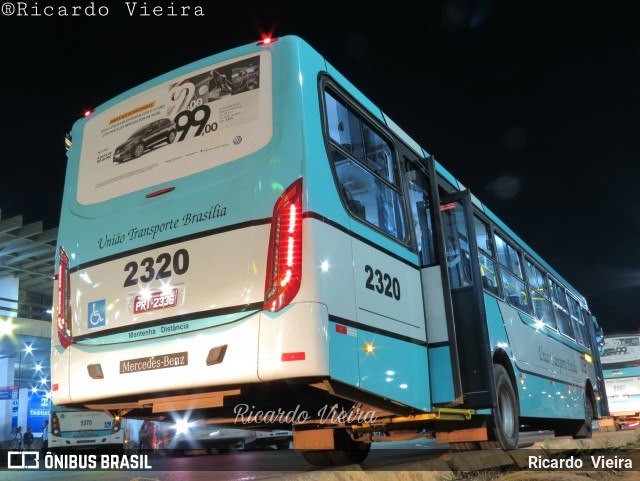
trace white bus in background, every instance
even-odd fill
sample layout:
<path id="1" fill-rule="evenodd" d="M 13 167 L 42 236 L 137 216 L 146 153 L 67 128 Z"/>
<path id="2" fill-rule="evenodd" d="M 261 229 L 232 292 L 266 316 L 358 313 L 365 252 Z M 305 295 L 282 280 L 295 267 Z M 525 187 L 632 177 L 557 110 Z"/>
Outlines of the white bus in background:
<path id="1" fill-rule="evenodd" d="M 601 358 L 610 413 L 615 423 L 615 429 L 622 427 L 636 427 L 640 422 L 640 334 L 614 334 L 605 337 L 604 351 Z"/>
<path id="2" fill-rule="evenodd" d="M 111 452 L 122 453 L 125 447 L 125 431 L 122 427 L 120 418 L 110 416 L 102 411 L 96 411 L 76 409 L 66 409 L 52 405 L 50 416 L 48 444 L 48 448 L 53 451 L 70 450 L 94 450 L 102 452 Z"/>

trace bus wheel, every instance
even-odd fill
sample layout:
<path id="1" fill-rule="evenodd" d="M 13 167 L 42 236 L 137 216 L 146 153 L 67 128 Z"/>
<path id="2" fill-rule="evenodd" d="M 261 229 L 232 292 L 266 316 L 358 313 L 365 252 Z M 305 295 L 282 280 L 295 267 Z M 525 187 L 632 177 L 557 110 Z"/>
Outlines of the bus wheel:
<path id="1" fill-rule="evenodd" d="M 332 464 L 337 465 L 359 464 L 367 458 L 371 447 L 370 443 L 355 441 L 351 438 L 345 429 L 335 429 L 334 436 L 336 449 L 328 451 L 327 455 Z"/>
<path id="2" fill-rule="evenodd" d="M 327 455 L 328 451 L 302 451 L 301 453 L 304 459 L 310 464 L 314 466 L 327 466 L 332 464 Z"/>
<path id="3" fill-rule="evenodd" d="M 594 414 L 594 409 L 593 404 L 592 397 L 589 391 L 586 391 L 584 399 L 585 405 L 585 417 L 584 422 L 580 423 L 579 429 L 571 436 L 576 439 L 587 438 L 592 438 L 592 426 Z"/>
<path id="4" fill-rule="evenodd" d="M 340 466 L 340 465 L 359 464 L 363 462 L 368 456 L 371 445 L 366 443 L 358 443 L 362 446 L 355 447 L 351 449 L 335 450 L 327 452 L 328 457 L 332 464 Z"/>
<path id="5" fill-rule="evenodd" d="M 276 444 L 276 449 L 279 450 L 286 450 L 290 449 L 290 442 L 288 441 L 283 441 Z"/>
<path id="6" fill-rule="evenodd" d="M 370 450 L 371 444 L 353 440 L 346 431 L 345 429 L 334 429 L 334 443 L 335 449 L 331 450 L 315 451 L 303 451 L 302 454 L 305 460 L 311 464 L 317 466 L 358 464 L 364 461 L 367 457 Z"/>
<path id="7" fill-rule="evenodd" d="M 479 442 L 452 442 L 448 444 L 452 452 L 453 451 L 471 451 L 480 449 L 480 445 Z"/>
<path id="8" fill-rule="evenodd" d="M 494 375 L 496 390 L 497 406 L 490 417 L 488 425 L 488 429 L 489 441 L 480 443 L 481 447 L 487 449 L 497 448 L 506 449 L 517 449 L 519 438 L 519 408 L 518 401 L 515 390 L 507 371 L 501 364 L 494 364 Z"/>

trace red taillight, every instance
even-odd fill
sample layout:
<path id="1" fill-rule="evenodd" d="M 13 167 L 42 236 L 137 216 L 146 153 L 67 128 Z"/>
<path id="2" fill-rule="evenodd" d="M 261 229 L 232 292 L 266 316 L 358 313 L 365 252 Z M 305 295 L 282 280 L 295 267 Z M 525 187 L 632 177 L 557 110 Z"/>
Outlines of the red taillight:
<path id="1" fill-rule="evenodd" d="M 113 420 L 111 432 L 112 434 L 117 432 L 120 430 L 121 426 L 121 419 L 119 416 L 115 416 Z"/>
<path id="2" fill-rule="evenodd" d="M 301 285 L 302 267 L 302 179 L 298 179 L 282 194 L 274 206 L 269 244 L 265 288 L 265 296 L 264 309 L 276 312 L 288 305 L 296 295 Z"/>
<path id="3" fill-rule="evenodd" d="M 57 327 L 58 337 L 61 345 L 65 348 L 72 344 L 71 318 L 70 295 L 70 285 L 69 260 L 63 248 L 60 246 L 60 252 L 58 270 L 58 291 L 57 314 Z"/>
<path id="4" fill-rule="evenodd" d="M 50 428 L 52 433 L 56 435 L 60 435 L 60 427 L 59 420 L 57 414 L 53 413 L 51 413 L 51 424 Z"/>

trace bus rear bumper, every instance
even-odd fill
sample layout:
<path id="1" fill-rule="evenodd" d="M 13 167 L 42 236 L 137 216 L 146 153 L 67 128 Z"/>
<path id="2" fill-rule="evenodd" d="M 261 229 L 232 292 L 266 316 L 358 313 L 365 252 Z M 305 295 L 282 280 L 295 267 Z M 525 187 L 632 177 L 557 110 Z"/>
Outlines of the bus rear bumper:
<path id="1" fill-rule="evenodd" d="M 260 331 L 258 361 L 258 375 L 261 381 L 270 381 L 306 377 L 323 377 L 329 375 L 328 311 L 326 305 L 313 302 L 302 302 L 293 304 L 277 314 L 263 310 L 260 315 Z"/>
<path id="2" fill-rule="evenodd" d="M 329 317 L 325 305 L 317 303 L 296 303 L 277 313 L 258 311 L 232 323 L 192 332 L 184 332 L 164 337 L 103 345 L 73 344 L 64 350 L 54 349 L 52 363 L 69 367 L 67 376 L 58 370 L 54 382 L 52 400 L 57 405 L 138 399 L 148 399 L 159 394 L 171 396 L 172 392 L 192 389 L 218 387 L 230 389 L 248 384 L 303 377 L 327 376 L 329 363 L 327 326 Z"/>
<path id="3" fill-rule="evenodd" d="M 123 398 L 144 399 L 163 393 L 215 386 L 224 386 L 258 382 L 257 369 L 258 336 L 261 316 L 259 311 L 232 323 L 194 331 L 179 333 L 163 337 L 101 345 L 73 344 L 63 352 L 53 356 L 68 357 L 60 364 L 69 366 L 68 377 L 64 380 L 58 375 L 53 381 L 56 385 L 52 393 L 53 402 L 58 405 L 69 403 L 87 403 L 105 400 L 117 400 Z"/>

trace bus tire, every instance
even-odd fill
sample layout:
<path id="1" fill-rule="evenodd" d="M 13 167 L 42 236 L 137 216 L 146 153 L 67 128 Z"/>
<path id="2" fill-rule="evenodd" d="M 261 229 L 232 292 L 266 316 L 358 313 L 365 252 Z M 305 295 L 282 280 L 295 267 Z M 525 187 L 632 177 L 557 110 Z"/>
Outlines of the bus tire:
<path id="1" fill-rule="evenodd" d="M 337 466 L 362 463 L 367 457 L 371 448 L 371 444 L 353 440 L 343 427 L 342 429 L 334 429 L 334 449 L 330 450 L 316 451 L 303 451 L 302 454 L 306 461 L 315 466 L 320 466 L 335 465 Z"/>
<path id="2" fill-rule="evenodd" d="M 276 449 L 279 450 L 286 450 L 290 449 L 290 442 L 288 441 L 283 441 L 276 444 Z"/>
<path id="3" fill-rule="evenodd" d="M 334 429 L 335 450 L 327 451 L 328 460 L 334 465 L 361 464 L 367 457 L 370 450 L 371 444 L 353 440 L 345 429 Z"/>
<path id="4" fill-rule="evenodd" d="M 480 449 L 480 442 L 450 442 L 449 445 L 451 451 L 458 451 L 456 452 L 465 451 L 471 451 Z"/>
<path id="5" fill-rule="evenodd" d="M 508 373 L 504 366 L 500 364 L 494 364 L 494 376 L 497 406 L 490 417 L 487 428 L 489 440 L 480 442 L 480 446 L 484 449 L 504 449 L 506 450 L 517 449 L 519 440 L 519 404 L 515 389 Z"/>
<path id="6" fill-rule="evenodd" d="M 371 444 L 363 443 L 358 443 L 360 446 L 349 449 L 332 450 L 327 453 L 329 459 L 333 465 L 342 466 L 342 465 L 359 464 L 363 462 L 368 456 Z"/>
<path id="7" fill-rule="evenodd" d="M 585 407 L 585 416 L 584 420 L 557 420 L 557 426 L 554 430 L 555 437 L 570 436 L 574 439 L 583 439 L 592 437 L 592 425 L 594 409 L 594 406 L 590 392 L 586 390 L 584 399 Z"/>
<path id="8" fill-rule="evenodd" d="M 310 464 L 314 466 L 327 466 L 332 464 L 327 455 L 328 451 L 302 451 L 301 453 L 303 458 Z"/>
<path id="9" fill-rule="evenodd" d="M 592 437 L 592 427 L 595 410 L 594 409 L 594 405 L 590 391 L 585 391 L 584 404 L 585 402 L 585 418 L 583 422 L 579 426 L 578 430 L 571 436 L 575 439 L 587 439 Z"/>

